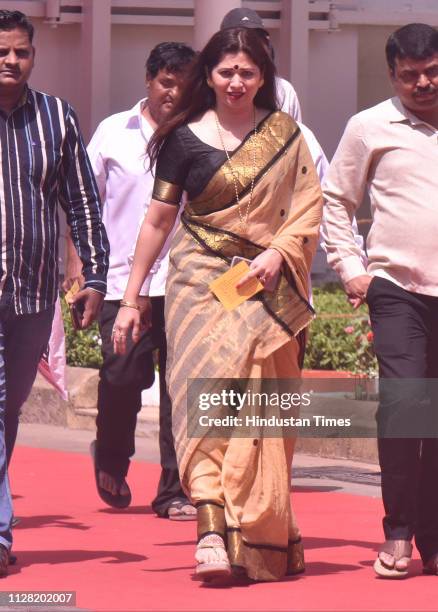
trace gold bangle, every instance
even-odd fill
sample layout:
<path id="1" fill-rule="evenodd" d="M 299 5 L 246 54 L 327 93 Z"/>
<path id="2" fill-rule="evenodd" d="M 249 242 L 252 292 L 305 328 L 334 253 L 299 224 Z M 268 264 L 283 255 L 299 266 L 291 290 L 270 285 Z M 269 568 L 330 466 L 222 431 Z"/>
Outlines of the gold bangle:
<path id="1" fill-rule="evenodd" d="M 122 299 L 120 302 L 120 306 L 123 307 L 125 307 L 132 308 L 136 310 L 140 310 L 140 309 L 139 305 L 133 302 L 130 302 Z"/>

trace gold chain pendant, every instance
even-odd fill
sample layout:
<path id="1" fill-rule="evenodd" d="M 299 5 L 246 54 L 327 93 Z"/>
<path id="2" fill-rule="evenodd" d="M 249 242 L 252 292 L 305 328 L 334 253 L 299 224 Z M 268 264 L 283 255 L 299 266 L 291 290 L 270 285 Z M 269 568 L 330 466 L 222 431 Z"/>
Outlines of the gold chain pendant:
<path id="1" fill-rule="evenodd" d="M 235 192 L 235 196 L 242 233 L 246 233 L 247 226 L 252 199 L 256 170 L 256 156 L 257 146 L 256 139 L 257 135 L 256 114 L 256 110 L 254 106 L 254 114 L 253 121 L 254 125 L 253 132 L 254 136 L 253 149 L 253 163 L 251 183 L 250 193 L 247 205 L 243 215 L 239 195 L 236 174 L 231 161 L 228 151 L 225 147 L 222 132 L 216 110 L 214 114 L 221 145 L 226 155 L 232 178 Z"/>

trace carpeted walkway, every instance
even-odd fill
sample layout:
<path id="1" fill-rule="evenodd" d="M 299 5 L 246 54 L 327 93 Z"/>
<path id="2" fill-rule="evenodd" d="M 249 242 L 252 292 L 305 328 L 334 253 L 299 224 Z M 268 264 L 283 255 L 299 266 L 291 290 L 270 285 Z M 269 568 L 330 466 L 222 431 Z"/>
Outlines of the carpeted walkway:
<path id="1" fill-rule="evenodd" d="M 159 473 L 159 466 L 145 463 L 133 463 L 129 479 L 133 494 L 133 507 L 118 513 L 102 505 L 95 492 L 90 458 L 81 454 L 17 447 L 13 461 L 11 479 L 16 514 L 22 520 L 15 530 L 15 550 L 19 562 L 0 585 L 1 590 L 76 590 L 78 608 L 97 610 L 234 610 L 364 611 L 369 610 L 437 610 L 438 578 L 422 576 L 419 559 L 413 562 L 413 576 L 405 581 L 391 582 L 375 579 L 371 568 L 381 536 L 379 524 L 381 512 L 381 500 L 301 487 L 292 494 L 306 549 L 307 572 L 303 575 L 277 583 L 213 589 L 193 580 L 195 529 L 195 522 L 178 523 L 154 517 L 148 504 L 153 495 Z"/>

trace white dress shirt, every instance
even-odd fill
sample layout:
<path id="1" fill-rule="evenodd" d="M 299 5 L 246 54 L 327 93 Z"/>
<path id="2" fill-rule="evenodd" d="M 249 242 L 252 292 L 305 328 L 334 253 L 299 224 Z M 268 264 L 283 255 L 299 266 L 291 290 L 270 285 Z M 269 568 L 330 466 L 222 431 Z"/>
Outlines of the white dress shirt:
<path id="1" fill-rule="evenodd" d="M 290 82 L 280 77 L 275 77 L 276 91 L 277 99 L 280 110 L 290 115 L 295 120 L 298 122 L 302 122 L 302 116 L 299 101 L 295 90 Z"/>
<path id="2" fill-rule="evenodd" d="M 141 113 L 146 99 L 139 102 L 130 110 L 113 115 L 101 122 L 91 140 L 87 149 L 98 186 L 103 205 L 103 221 L 106 228 L 110 245 L 110 265 L 108 275 L 106 300 L 119 300 L 123 297 L 129 277 L 130 269 L 128 258 L 135 245 L 140 223 L 146 212 L 151 200 L 154 178 L 150 172 L 146 149 L 149 140 L 154 130 Z M 141 293 L 156 296 L 164 295 L 168 261 L 168 254 L 162 256 L 155 264 L 151 274 Z"/>
<path id="3" fill-rule="evenodd" d="M 316 168 L 321 183 L 329 167 L 329 163 L 318 141 L 312 131 L 301 122 L 301 110 L 298 98 L 295 90 L 290 82 L 280 77 L 276 77 L 277 99 L 280 105 L 280 110 L 288 114 L 297 121 L 303 135 Z M 356 219 L 354 216 L 352 224 L 354 239 L 360 253 L 361 262 L 366 265 L 367 259 L 364 250 L 364 242 L 363 238 L 359 233 Z M 326 238 L 323 224 L 321 227 L 320 238 L 320 245 L 325 252 L 326 248 L 325 242 Z M 325 214 L 325 206 L 323 212 L 323 217 Z"/>

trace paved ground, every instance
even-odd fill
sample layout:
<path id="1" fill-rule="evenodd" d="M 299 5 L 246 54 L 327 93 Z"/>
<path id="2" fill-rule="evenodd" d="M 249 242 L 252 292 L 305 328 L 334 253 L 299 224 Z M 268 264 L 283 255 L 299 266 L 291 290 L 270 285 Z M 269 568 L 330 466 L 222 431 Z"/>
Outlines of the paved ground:
<path id="1" fill-rule="evenodd" d="M 315 489 L 348 493 L 373 497 L 380 497 L 379 480 L 379 470 L 377 465 L 351 461 L 322 458 L 297 453 L 294 458 L 294 482 L 296 486 L 310 486 Z M 17 441 L 18 444 L 28 447 L 58 450 L 69 452 L 88 453 L 90 443 L 94 438 L 93 433 L 85 430 L 75 430 L 51 425 L 21 424 Z M 133 461 L 159 463 L 158 441 L 154 438 L 142 437 L 136 437 L 136 454 Z"/>

